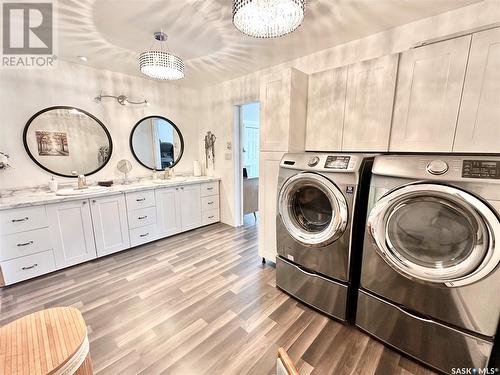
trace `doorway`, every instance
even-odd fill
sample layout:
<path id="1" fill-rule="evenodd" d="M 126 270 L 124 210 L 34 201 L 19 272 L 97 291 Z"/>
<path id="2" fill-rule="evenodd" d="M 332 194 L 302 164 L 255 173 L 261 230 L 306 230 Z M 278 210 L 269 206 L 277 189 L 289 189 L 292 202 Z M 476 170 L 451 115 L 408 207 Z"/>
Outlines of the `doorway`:
<path id="1" fill-rule="evenodd" d="M 258 102 L 253 102 L 240 105 L 236 108 L 238 123 L 239 143 L 236 167 L 238 171 L 237 175 L 238 183 L 236 188 L 237 200 L 240 212 L 239 217 L 239 225 L 245 225 L 256 224 L 258 217 L 259 162 L 259 145 L 260 123 L 259 115 L 260 107 Z"/>

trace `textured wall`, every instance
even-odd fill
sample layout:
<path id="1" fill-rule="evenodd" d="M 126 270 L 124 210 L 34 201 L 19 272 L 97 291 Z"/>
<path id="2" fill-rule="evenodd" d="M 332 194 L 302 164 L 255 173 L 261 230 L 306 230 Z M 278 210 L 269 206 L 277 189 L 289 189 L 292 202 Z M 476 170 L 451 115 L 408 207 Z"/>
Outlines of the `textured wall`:
<path id="1" fill-rule="evenodd" d="M 62 105 L 74 106 L 90 112 L 102 121 L 111 133 L 114 149 L 110 162 L 98 173 L 89 177 L 89 180 L 121 178 L 122 174 L 116 168 L 117 160 L 126 159 L 132 161 L 133 167 L 130 177 L 141 176 L 152 173 L 134 160 L 129 147 L 129 134 L 135 123 L 142 117 L 155 114 L 165 116 L 177 124 L 183 134 L 185 142 L 184 156 L 178 166 L 178 171 L 192 172 L 193 160 L 198 158 L 199 143 L 196 117 L 197 97 L 194 90 L 169 84 L 104 70 L 99 70 L 72 63 L 59 62 L 57 68 L 44 70 L 0 70 L 0 150 L 11 155 L 10 163 L 15 167 L 0 172 L 0 189 L 34 186 L 46 183 L 51 175 L 34 164 L 25 152 L 22 141 L 22 132 L 27 121 L 34 113 L 49 106 Z M 104 93 L 117 95 L 124 94 L 132 100 L 148 98 L 152 106 L 122 106 L 112 99 L 104 100 L 100 103 L 95 103 L 93 99 L 102 89 Z M 56 178 L 61 182 L 69 179 Z"/>

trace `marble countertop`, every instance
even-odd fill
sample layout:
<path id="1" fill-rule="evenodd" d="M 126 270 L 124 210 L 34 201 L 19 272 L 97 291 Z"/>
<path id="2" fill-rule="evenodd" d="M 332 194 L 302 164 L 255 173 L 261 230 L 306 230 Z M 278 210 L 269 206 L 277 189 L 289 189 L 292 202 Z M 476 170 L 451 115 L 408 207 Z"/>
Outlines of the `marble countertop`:
<path id="1" fill-rule="evenodd" d="M 94 192 L 90 191 L 82 194 L 65 196 L 47 191 L 24 192 L 22 193 L 0 198 L 0 211 L 9 209 L 33 206 L 77 200 L 113 195 L 125 193 L 169 187 L 182 186 L 192 184 L 219 181 L 220 177 L 205 176 L 197 177 L 189 176 L 182 179 L 164 180 L 159 180 L 157 184 L 151 180 L 143 180 L 124 185 L 125 184 L 117 184 L 99 191 Z"/>

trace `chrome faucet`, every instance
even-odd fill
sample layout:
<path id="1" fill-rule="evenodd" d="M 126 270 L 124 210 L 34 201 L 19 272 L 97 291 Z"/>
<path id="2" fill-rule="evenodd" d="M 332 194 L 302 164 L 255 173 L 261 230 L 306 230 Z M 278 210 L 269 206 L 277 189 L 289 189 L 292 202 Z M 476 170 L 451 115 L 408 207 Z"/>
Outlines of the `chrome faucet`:
<path id="1" fill-rule="evenodd" d="M 81 174 L 82 175 L 78 175 L 78 189 L 84 189 L 88 187 L 87 185 L 86 178 L 85 176 Z"/>

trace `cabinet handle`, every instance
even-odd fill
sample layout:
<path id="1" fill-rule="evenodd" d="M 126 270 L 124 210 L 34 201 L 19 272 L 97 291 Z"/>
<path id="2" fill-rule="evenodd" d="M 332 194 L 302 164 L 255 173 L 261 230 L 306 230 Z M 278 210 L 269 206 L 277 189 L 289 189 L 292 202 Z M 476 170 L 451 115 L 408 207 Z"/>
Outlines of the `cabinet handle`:
<path id="1" fill-rule="evenodd" d="M 141 216 L 137 218 L 140 220 L 142 220 L 147 218 L 149 216 L 146 215 L 145 216 Z"/>
<path id="2" fill-rule="evenodd" d="M 83 201 L 82 204 L 85 205 L 86 205 L 87 201 Z"/>
<path id="3" fill-rule="evenodd" d="M 28 241 L 30 242 L 22 243 L 18 243 L 17 246 L 20 247 L 31 245 L 35 242 L 32 241 Z"/>
<path id="4" fill-rule="evenodd" d="M 176 191 L 180 190 L 178 189 L 180 188 L 176 188 Z"/>
<path id="5" fill-rule="evenodd" d="M 184 190 L 184 187 L 179 188 L 182 190 Z"/>
<path id="6" fill-rule="evenodd" d="M 214 215 L 212 215 L 207 217 L 210 219 L 214 218 Z"/>
<path id="7" fill-rule="evenodd" d="M 207 187 L 206 190 L 213 190 L 213 187 Z"/>
<path id="8" fill-rule="evenodd" d="M 11 221 L 12 223 L 21 222 L 29 220 L 29 217 L 25 217 L 21 219 L 12 219 Z"/>
<path id="9" fill-rule="evenodd" d="M 38 264 L 34 263 L 36 264 L 34 264 L 30 266 L 23 267 L 20 269 L 24 270 L 27 270 L 32 269 L 38 266 Z"/>
<path id="10" fill-rule="evenodd" d="M 207 203 L 210 205 L 215 203 L 213 202 L 215 201 L 211 201 Z"/>
<path id="11" fill-rule="evenodd" d="M 144 197 L 143 198 L 139 198 L 135 200 L 138 202 L 144 201 L 147 199 Z"/>
<path id="12" fill-rule="evenodd" d="M 138 236 L 142 238 L 143 237 L 145 237 L 149 235 L 149 233 L 148 233 L 144 233 L 146 234 L 142 234 Z"/>
<path id="13" fill-rule="evenodd" d="M 95 205 L 96 201 L 95 199 L 91 201 L 93 202 L 91 203 L 94 203 Z"/>

